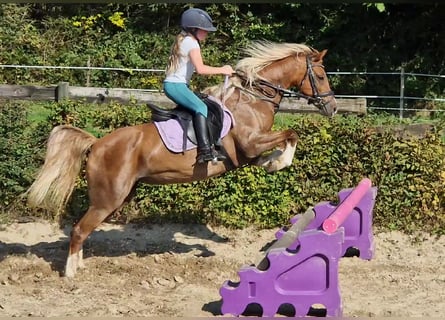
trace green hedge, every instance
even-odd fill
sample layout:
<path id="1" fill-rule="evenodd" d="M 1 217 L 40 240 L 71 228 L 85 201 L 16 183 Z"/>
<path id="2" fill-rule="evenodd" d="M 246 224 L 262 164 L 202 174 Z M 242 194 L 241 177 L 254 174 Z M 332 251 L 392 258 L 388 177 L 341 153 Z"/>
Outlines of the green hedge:
<path id="1" fill-rule="evenodd" d="M 36 129 L 30 127 L 30 123 L 27 120 L 27 110 L 22 104 L 10 104 L 3 101 L 0 104 L 0 187 L 2 191 L 0 194 L 0 208 L 4 209 L 10 206 L 14 205 L 16 198 L 25 191 L 37 167 L 39 160 L 42 156 L 42 140 L 36 136 L 32 136 L 32 132 L 37 133 Z"/>
<path id="2" fill-rule="evenodd" d="M 322 201 L 337 201 L 337 194 L 341 189 L 354 187 L 363 177 L 369 177 L 378 190 L 374 214 L 374 226 L 387 230 L 424 231 L 436 234 L 444 234 L 445 216 L 445 169 L 443 131 L 445 124 L 442 119 L 433 123 L 433 130 L 421 138 L 402 138 L 394 133 L 392 126 L 401 122 L 396 118 L 369 115 L 364 117 L 338 115 L 331 119 L 317 115 L 286 115 L 278 114 L 275 129 L 293 127 L 300 137 L 292 167 L 272 174 L 267 173 L 261 168 L 248 166 L 205 181 L 165 186 L 139 185 L 134 201 L 125 207 L 118 216 L 128 221 L 159 222 L 209 223 L 234 227 L 243 227 L 251 224 L 266 228 L 286 225 L 291 217 Z M 3 191 L 0 198 L 2 210 L 12 216 L 29 213 L 19 195 L 32 183 L 32 177 L 41 164 L 44 151 L 44 142 L 51 128 L 58 123 L 68 123 L 85 128 L 100 137 L 117 127 L 145 122 L 150 118 L 149 111 L 139 105 L 122 106 L 118 104 L 102 106 L 67 101 L 59 104 L 50 103 L 26 105 L 26 103 L 11 102 L 2 105 L 1 138 L 0 143 L 5 150 L 0 169 Z M 77 220 L 88 206 L 85 181 L 80 176 L 79 185 L 68 206 L 64 219 Z M 32 212 L 32 214 L 48 216 L 47 212 Z M 16 199 L 12 208 L 11 199 Z"/>

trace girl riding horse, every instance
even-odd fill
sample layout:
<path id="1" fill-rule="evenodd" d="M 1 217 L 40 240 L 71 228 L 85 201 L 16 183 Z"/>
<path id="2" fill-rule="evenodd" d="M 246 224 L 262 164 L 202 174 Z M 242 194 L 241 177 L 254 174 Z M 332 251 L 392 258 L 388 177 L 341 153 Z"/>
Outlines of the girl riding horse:
<path id="1" fill-rule="evenodd" d="M 203 64 L 200 47 L 200 42 L 204 40 L 210 31 L 216 31 L 211 18 L 206 12 L 200 9 L 192 8 L 187 10 L 182 14 L 181 21 L 182 30 L 177 36 L 175 42 L 172 47 L 168 66 L 166 71 L 167 75 L 164 81 L 164 91 L 167 96 L 176 103 L 190 110 L 194 114 L 193 121 L 195 131 L 198 145 L 197 159 L 197 163 L 221 161 L 226 159 L 225 155 L 211 145 L 209 138 L 207 123 L 207 106 L 189 87 L 190 81 L 194 70 L 199 74 L 214 75 L 219 74 L 231 76 L 234 71 L 231 66 L 227 65 L 220 67 L 214 67 Z"/>

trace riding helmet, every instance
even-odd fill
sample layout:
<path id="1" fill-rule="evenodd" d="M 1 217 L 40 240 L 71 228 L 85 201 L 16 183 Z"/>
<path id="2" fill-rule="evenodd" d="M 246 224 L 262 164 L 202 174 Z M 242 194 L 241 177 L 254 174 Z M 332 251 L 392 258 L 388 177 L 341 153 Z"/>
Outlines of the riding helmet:
<path id="1" fill-rule="evenodd" d="M 215 31 L 218 29 L 213 25 L 213 21 L 207 12 L 203 10 L 196 8 L 190 8 L 183 12 L 181 19 L 181 27 L 186 30 L 190 29 L 195 28 L 201 29 L 207 31 Z"/>

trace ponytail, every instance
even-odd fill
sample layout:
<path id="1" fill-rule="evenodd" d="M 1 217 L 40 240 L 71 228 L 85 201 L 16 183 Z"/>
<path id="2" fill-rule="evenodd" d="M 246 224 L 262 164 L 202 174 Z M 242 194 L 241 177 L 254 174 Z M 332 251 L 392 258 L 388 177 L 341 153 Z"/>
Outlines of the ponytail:
<path id="1" fill-rule="evenodd" d="M 183 40 L 187 34 L 186 33 L 185 31 L 181 31 L 176 37 L 174 42 L 172 46 L 171 46 L 169 59 L 168 64 L 166 69 L 166 73 L 167 75 L 175 72 L 177 69 L 179 65 L 180 55 L 181 55 L 180 50 L 180 45 Z"/>
<path id="2" fill-rule="evenodd" d="M 177 35 L 173 44 L 170 50 L 170 54 L 168 64 L 165 72 L 166 72 L 167 75 L 171 74 L 175 72 L 179 66 L 179 63 L 181 54 L 180 49 L 180 45 L 183 40 L 186 36 L 191 35 L 196 39 L 198 38 L 195 36 L 196 30 L 191 30 L 187 29 L 187 30 L 184 29 Z M 199 45 L 199 39 L 198 41 L 197 39 L 198 43 Z"/>

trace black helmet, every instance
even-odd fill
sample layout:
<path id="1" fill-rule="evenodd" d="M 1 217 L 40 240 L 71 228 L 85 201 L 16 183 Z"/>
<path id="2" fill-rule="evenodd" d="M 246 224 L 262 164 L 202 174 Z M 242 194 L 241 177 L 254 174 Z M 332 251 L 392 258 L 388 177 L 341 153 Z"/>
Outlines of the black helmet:
<path id="1" fill-rule="evenodd" d="M 217 31 L 216 27 L 213 26 L 213 22 L 211 18 L 208 13 L 203 10 L 196 8 L 191 8 L 185 11 L 184 11 L 181 17 L 181 27 L 186 30 L 188 29 L 195 28 L 201 29 L 207 31 Z"/>

